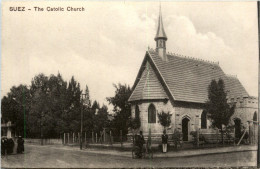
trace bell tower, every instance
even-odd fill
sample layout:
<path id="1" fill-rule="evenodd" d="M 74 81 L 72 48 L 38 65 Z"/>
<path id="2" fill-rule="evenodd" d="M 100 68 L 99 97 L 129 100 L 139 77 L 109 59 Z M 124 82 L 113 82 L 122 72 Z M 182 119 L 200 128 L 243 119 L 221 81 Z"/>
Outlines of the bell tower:
<path id="1" fill-rule="evenodd" d="M 160 6 L 159 13 L 158 26 L 156 35 L 154 39 L 156 42 L 156 50 L 158 53 L 158 55 L 163 59 L 161 60 L 167 61 L 166 50 L 166 44 L 167 38 L 166 34 L 164 30 L 162 18 L 161 9 L 161 4 Z"/>

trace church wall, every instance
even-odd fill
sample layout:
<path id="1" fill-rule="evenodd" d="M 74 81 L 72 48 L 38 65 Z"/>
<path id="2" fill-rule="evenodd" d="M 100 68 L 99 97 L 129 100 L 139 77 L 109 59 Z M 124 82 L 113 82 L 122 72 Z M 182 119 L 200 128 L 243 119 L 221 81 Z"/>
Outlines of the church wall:
<path id="1" fill-rule="evenodd" d="M 175 122 L 176 126 L 175 126 L 178 130 L 182 132 L 182 121 L 184 118 L 188 118 L 190 121 L 189 120 L 188 140 L 190 141 L 192 140 L 192 136 L 190 134 L 191 131 L 194 131 L 201 127 L 201 115 L 203 111 L 203 109 L 198 108 L 180 107 L 175 107 L 176 118 L 174 119 L 176 120 Z M 207 125 L 209 124 L 208 122 Z"/>
<path id="2" fill-rule="evenodd" d="M 235 118 L 239 118 L 240 119 L 243 126 L 247 128 L 248 126 L 248 122 L 246 122 L 250 120 L 251 121 L 253 120 L 254 112 L 258 112 L 258 109 L 257 108 L 245 107 L 239 107 L 235 109 L 235 113 L 234 114 L 231 118 L 231 124 L 234 124 L 234 120 Z M 258 116 L 258 113 L 257 114 Z"/>
<path id="3" fill-rule="evenodd" d="M 138 104 L 140 112 L 140 116 L 141 124 L 140 130 L 142 130 L 145 135 L 149 132 L 149 128 L 151 128 L 152 135 L 153 134 L 162 134 L 163 130 L 163 128 L 159 122 L 158 119 L 158 113 L 161 113 L 162 111 L 166 112 L 170 112 L 172 114 L 171 121 L 172 121 L 171 125 L 167 131 L 168 133 L 172 133 L 174 131 L 175 119 L 175 114 L 174 109 L 172 105 L 169 101 L 166 103 L 162 101 L 158 101 L 154 102 L 146 102 L 140 103 Z M 151 105 L 149 104 L 153 104 L 155 106 L 156 110 L 156 123 L 148 123 L 148 107 Z M 131 113 L 132 118 L 135 117 L 135 105 L 132 105 L 131 109 L 132 115 Z"/>

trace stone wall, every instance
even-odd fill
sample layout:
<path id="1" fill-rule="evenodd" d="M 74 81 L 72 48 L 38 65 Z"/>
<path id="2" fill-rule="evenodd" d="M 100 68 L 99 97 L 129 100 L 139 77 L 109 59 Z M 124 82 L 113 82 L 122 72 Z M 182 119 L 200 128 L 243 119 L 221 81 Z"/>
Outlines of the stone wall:
<path id="1" fill-rule="evenodd" d="M 239 107 L 235 109 L 235 113 L 234 114 L 231 118 L 231 124 L 234 124 L 234 119 L 238 118 L 239 119 L 240 119 L 243 126 L 247 128 L 248 126 L 248 121 L 252 121 L 253 120 L 254 112 L 257 112 L 257 116 L 258 114 L 258 110 L 257 108 L 245 107 Z"/>
<path id="2" fill-rule="evenodd" d="M 147 134 L 149 131 L 149 127 L 151 130 L 152 134 L 162 134 L 163 130 L 163 128 L 159 122 L 158 119 L 158 113 L 161 113 L 162 111 L 166 112 L 170 112 L 172 115 L 172 117 L 171 122 L 172 120 L 171 126 L 166 131 L 172 133 L 174 130 L 175 114 L 174 109 L 170 101 L 165 102 L 161 101 L 155 101 L 153 102 L 145 102 L 138 104 L 140 112 L 140 116 L 141 124 L 140 130 L 142 130 L 144 134 Z M 149 104 L 153 104 L 155 106 L 156 110 L 156 123 L 148 123 L 148 107 L 151 105 Z M 131 109 L 132 113 L 131 115 L 133 119 L 134 116 L 135 118 L 135 106 L 137 105 L 132 105 Z"/>
<path id="3" fill-rule="evenodd" d="M 189 119 L 188 128 L 188 141 L 190 141 L 192 140 L 192 136 L 190 134 L 191 131 L 194 131 L 200 128 L 201 120 L 201 115 L 203 111 L 203 109 L 195 108 L 176 107 L 175 107 L 175 111 L 176 115 L 175 122 L 176 126 L 175 126 L 178 130 L 182 132 L 182 120 L 185 118 Z M 209 124 L 208 122 L 207 125 Z"/>
<path id="4" fill-rule="evenodd" d="M 157 114 L 163 111 L 165 112 L 169 112 L 172 114 L 171 125 L 167 130 L 167 134 L 173 134 L 175 127 L 182 133 L 182 125 L 183 119 L 187 118 L 189 120 L 188 125 L 188 141 L 192 141 L 192 135 L 191 137 L 190 132 L 201 128 L 201 117 L 203 110 L 203 106 L 189 103 L 177 103 L 173 106 L 170 101 L 165 102 L 165 101 L 141 101 L 137 104 L 133 104 L 131 107 L 131 114 L 132 118 L 135 117 L 135 106 L 138 105 L 140 112 L 141 125 L 140 130 L 143 130 L 144 136 L 148 134 L 149 129 L 151 129 L 152 136 L 156 137 L 162 134 L 163 128 L 158 120 L 158 116 L 156 114 L 156 123 L 148 123 L 148 107 L 152 104 L 155 106 Z M 258 103 L 256 98 L 243 98 L 242 100 L 236 99 L 236 107 L 234 115 L 231 118 L 231 124 L 234 124 L 234 119 L 238 117 L 241 121 L 242 125 L 248 128 L 248 120 L 253 120 L 254 113 L 257 112 L 258 116 Z M 208 118 L 207 123 L 207 129 L 209 129 L 211 125 L 211 122 Z"/>

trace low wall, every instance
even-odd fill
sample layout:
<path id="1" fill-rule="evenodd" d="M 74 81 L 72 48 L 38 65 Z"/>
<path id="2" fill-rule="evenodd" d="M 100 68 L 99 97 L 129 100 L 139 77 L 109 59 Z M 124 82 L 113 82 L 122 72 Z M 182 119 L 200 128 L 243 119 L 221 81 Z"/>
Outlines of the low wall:
<path id="1" fill-rule="evenodd" d="M 60 144 L 61 146 L 62 142 L 62 139 L 43 139 L 43 145 L 47 145 Z M 41 139 L 35 139 L 28 138 L 24 139 L 25 141 L 25 143 L 37 144 L 41 144 Z"/>

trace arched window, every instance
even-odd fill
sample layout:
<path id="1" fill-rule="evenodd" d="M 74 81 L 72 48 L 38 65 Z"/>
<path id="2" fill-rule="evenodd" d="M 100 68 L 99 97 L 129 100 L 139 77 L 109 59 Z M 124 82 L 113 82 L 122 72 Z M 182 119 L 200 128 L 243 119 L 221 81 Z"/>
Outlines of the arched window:
<path id="1" fill-rule="evenodd" d="M 154 105 L 152 104 L 151 104 L 148 109 L 148 123 L 156 123 L 156 110 Z"/>
<path id="2" fill-rule="evenodd" d="M 255 110 L 253 117 L 253 121 L 257 121 L 257 112 Z"/>
<path id="3" fill-rule="evenodd" d="M 135 118 L 137 117 L 141 117 L 140 116 L 139 106 L 137 104 L 135 107 Z"/>
<path id="4" fill-rule="evenodd" d="M 204 110 L 201 115 L 201 129 L 207 129 L 207 114 L 205 110 Z"/>

